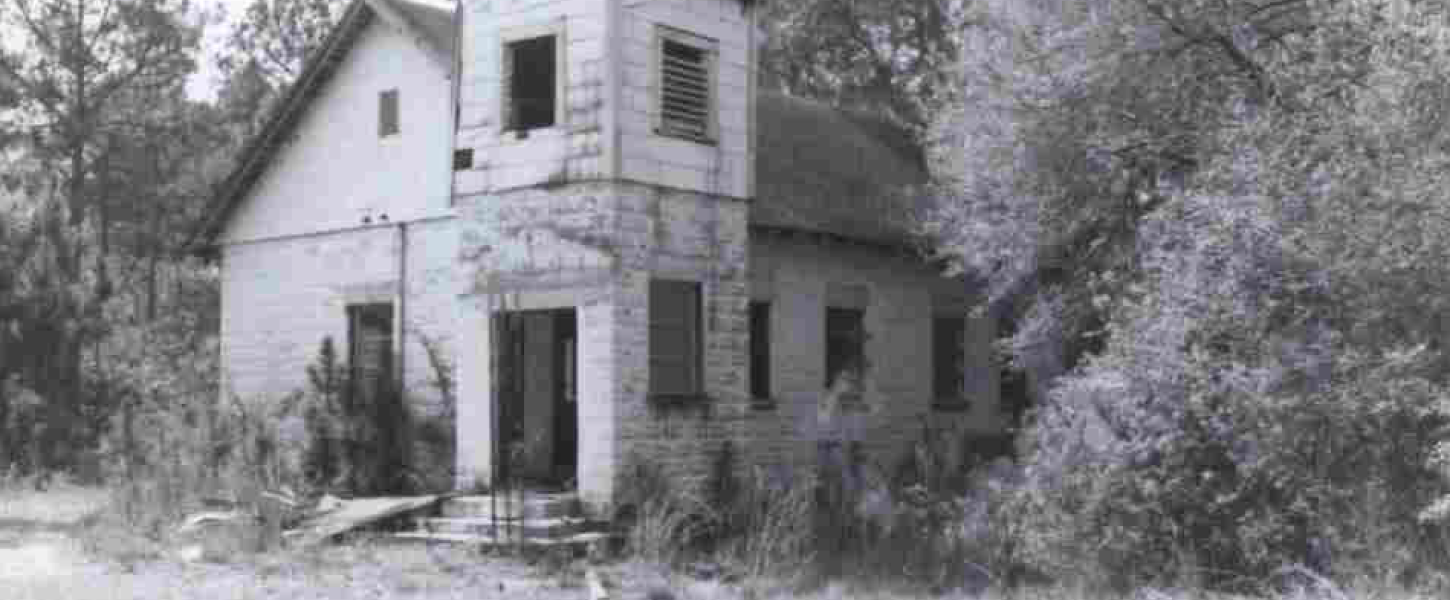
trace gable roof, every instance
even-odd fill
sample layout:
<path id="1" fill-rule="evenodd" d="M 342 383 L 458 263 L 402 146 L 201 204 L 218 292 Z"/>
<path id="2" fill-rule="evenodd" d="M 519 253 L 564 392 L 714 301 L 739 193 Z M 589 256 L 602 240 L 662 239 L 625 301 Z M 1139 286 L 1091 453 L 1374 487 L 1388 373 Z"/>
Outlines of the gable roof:
<path id="1" fill-rule="evenodd" d="M 454 21 L 452 9 L 409 0 L 353 0 L 315 54 L 307 62 L 301 74 L 274 105 L 259 131 L 240 151 L 233 170 L 217 189 L 202 224 L 189 244 L 195 251 L 206 252 L 211 250 L 226 224 L 281 147 L 295 130 L 311 103 L 335 73 L 345 57 L 364 31 L 380 13 L 411 33 L 444 66 L 451 72 L 454 48 Z"/>
<path id="2" fill-rule="evenodd" d="M 881 117 L 842 110 L 825 104 L 769 91 L 757 94 L 757 144 L 756 163 L 757 197 L 750 207 L 750 224 L 758 228 L 823 234 L 889 246 L 911 246 L 914 221 L 928 205 L 928 195 L 922 192 L 928 177 L 924 162 L 907 132 Z M 376 13 L 398 21 L 436 54 L 446 57 L 451 66 L 456 24 L 452 9 L 411 0 L 354 0 L 324 45 L 268 119 L 260 134 L 245 147 L 234 171 L 223 184 L 195 241 L 197 250 L 210 250 L 227 222 L 307 108 Z"/>

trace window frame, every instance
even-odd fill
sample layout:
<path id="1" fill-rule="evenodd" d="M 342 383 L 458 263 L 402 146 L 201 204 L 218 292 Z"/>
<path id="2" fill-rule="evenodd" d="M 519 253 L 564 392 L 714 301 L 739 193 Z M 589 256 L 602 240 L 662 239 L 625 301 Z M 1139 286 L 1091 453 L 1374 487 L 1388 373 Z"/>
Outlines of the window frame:
<path id="1" fill-rule="evenodd" d="M 651 72 L 655 83 L 652 96 L 653 129 L 656 135 L 704 145 L 716 145 L 719 141 L 719 97 L 719 41 L 665 25 L 658 24 L 656 30 Z M 703 52 L 705 59 L 705 67 L 708 90 L 704 137 L 699 137 L 672 130 L 666 126 L 664 106 L 665 98 L 664 53 L 668 43 L 681 45 Z"/>
<path id="2" fill-rule="evenodd" d="M 378 139 L 387 139 L 401 135 L 401 96 L 399 88 L 390 88 L 378 92 Z"/>
<path id="3" fill-rule="evenodd" d="M 704 288 L 700 282 L 690 280 L 653 278 L 649 280 L 647 329 L 648 396 L 655 401 L 670 404 L 700 399 L 704 397 L 704 362 L 705 334 L 703 327 Z M 659 349 L 655 331 L 659 325 L 656 318 L 662 312 L 658 310 L 656 286 L 677 285 L 686 286 L 690 292 L 689 309 L 684 325 L 686 329 L 685 347 L 690 354 L 681 362 L 687 370 L 687 390 L 667 390 L 657 388 L 660 382 L 657 378 L 656 354 Z"/>
<path id="4" fill-rule="evenodd" d="M 536 133 L 556 130 L 566 126 L 567 116 L 565 95 L 568 81 L 567 62 L 568 39 L 564 23 L 562 19 L 549 23 L 516 27 L 501 31 L 498 49 L 497 118 L 499 136 L 510 136 L 516 139 L 527 139 Z M 554 123 L 550 126 L 527 129 L 514 128 L 510 118 L 512 94 L 510 63 L 513 44 L 553 36 L 555 65 L 554 78 Z"/>
<path id="5" fill-rule="evenodd" d="M 772 354 L 771 349 L 774 310 L 771 302 L 751 300 L 748 305 L 749 351 L 749 390 L 752 406 L 759 409 L 775 408 L 772 375 Z"/>
<path id="6" fill-rule="evenodd" d="M 393 301 L 365 301 L 349 303 L 345 306 L 346 325 L 346 366 L 349 390 L 353 395 L 362 394 L 359 355 L 362 349 L 359 324 L 365 312 L 372 310 L 386 311 L 388 320 L 386 356 L 387 364 L 381 367 L 380 383 L 392 386 L 397 383 L 398 354 L 397 307 Z"/>
<path id="7" fill-rule="evenodd" d="M 953 314 L 935 314 L 931 321 L 932 333 L 931 337 L 932 369 L 932 400 L 934 409 L 945 411 L 962 411 L 970 408 L 970 401 L 966 392 L 967 375 L 966 366 L 967 319 L 965 315 Z M 955 347 L 946 357 L 942 356 L 945 340 L 941 337 L 950 331 L 954 331 L 953 341 Z M 946 365 L 949 359 L 956 370 L 950 384 L 945 384 L 946 380 L 941 371 Z M 951 390 L 943 390 L 944 385 L 956 388 Z"/>
<path id="8" fill-rule="evenodd" d="M 823 389 L 830 391 L 839 372 L 845 372 L 845 368 L 833 369 L 835 351 L 832 343 L 843 337 L 832 329 L 833 316 L 850 316 L 855 322 L 855 336 L 851 341 L 855 346 L 853 354 L 857 365 L 858 388 L 843 396 L 844 400 L 857 401 L 863 400 L 867 362 L 867 341 L 869 336 L 866 331 L 866 308 L 859 306 L 849 306 L 827 305 L 824 314 L 824 375 Z"/>

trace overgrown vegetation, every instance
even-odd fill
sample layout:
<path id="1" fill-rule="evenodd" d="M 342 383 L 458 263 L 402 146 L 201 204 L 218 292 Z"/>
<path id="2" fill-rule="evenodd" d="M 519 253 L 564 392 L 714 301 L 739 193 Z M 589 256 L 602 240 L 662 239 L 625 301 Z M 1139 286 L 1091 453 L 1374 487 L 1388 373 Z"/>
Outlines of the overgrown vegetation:
<path id="1" fill-rule="evenodd" d="M 1343 0 L 1248 2 L 1103 0 L 1081 3 L 981 1 L 965 34 L 955 99 L 941 111 L 931 136 L 943 205 L 927 224 L 945 258 L 986 285 L 985 313 L 1008 322 L 1013 333 L 1003 349 L 1036 386 L 1038 408 L 1025 430 L 1024 481 L 1010 497 L 1021 518 L 1014 535 L 1020 560 L 1054 577 L 1119 590 L 1178 584 L 1239 591 L 1279 588 L 1284 568 L 1307 570 L 1336 581 L 1392 581 L 1442 590 L 1447 572 L 1443 522 L 1420 512 L 1449 492 L 1435 449 L 1448 433 L 1443 285 L 1450 280 L 1444 187 L 1449 13 L 1443 3 Z"/>

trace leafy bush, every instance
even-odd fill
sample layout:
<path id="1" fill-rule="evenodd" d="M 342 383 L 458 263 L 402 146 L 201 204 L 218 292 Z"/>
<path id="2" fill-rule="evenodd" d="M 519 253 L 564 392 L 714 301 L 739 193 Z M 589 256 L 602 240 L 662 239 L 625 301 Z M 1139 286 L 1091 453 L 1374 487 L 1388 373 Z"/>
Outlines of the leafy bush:
<path id="1" fill-rule="evenodd" d="M 400 386 L 385 382 L 369 393 L 364 393 L 351 378 L 350 371 L 337 355 L 333 342 L 329 336 L 323 339 L 314 362 L 307 367 L 309 387 L 301 399 L 307 436 L 303 469 L 311 488 L 335 493 L 360 496 L 407 493 L 422 486 L 413 468 L 413 421 L 406 395 Z"/>

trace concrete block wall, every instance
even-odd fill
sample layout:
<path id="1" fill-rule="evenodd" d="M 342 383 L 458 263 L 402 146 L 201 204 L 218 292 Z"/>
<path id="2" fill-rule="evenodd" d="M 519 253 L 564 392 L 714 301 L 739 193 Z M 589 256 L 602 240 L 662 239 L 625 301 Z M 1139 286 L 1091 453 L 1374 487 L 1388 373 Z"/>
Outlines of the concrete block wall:
<path id="1" fill-rule="evenodd" d="M 454 266 L 460 278 L 458 337 L 460 350 L 457 472 L 459 488 L 466 489 L 489 483 L 493 472 L 493 422 L 490 313 L 500 310 L 576 309 L 578 322 L 579 491 L 586 504 L 607 507 L 613 492 L 615 445 L 615 348 L 617 344 L 614 303 L 619 275 L 618 249 L 625 244 L 617 189 L 611 184 L 591 183 L 549 188 L 524 188 L 499 193 L 458 197 L 459 249 Z"/>
<path id="2" fill-rule="evenodd" d="M 606 178 L 611 172 L 606 152 L 608 136 L 605 130 L 606 42 L 605 28 L 611 3 L 605 0 L 464 0 L 461 5 L 462 31 L 457 148 L 474 150 L 474 168 L 455 172 L 456 195 L 500 192 L 531 186 Z M 559 35 L 558 51 L 563 52 L 562 112 L 556 112 L 556 126 L 534 131 L 525 139 L 503 130 L 502 55 L 506 42 L 549 34 Z"/>
<path id="3" fill-rule="evenodd" d="M 379 19 L 374 19 L 300 120 L 296 130 L 272 158 L 245 201 L 239 204 L 220 240 L 225 244 L 247 242 L 355 228 L 367 221 L 375 224 L 385 214 L 394 222 L 432 218 L 448 208 L 450 196 L 450 76 L 423 48 Z M 378 136 L 379 93 L 388 90 L 399 91 L 399 133 L 384 137 Z"/>
<path id="4" fill-rule="evenodd" d="M 625 478 L 627 457 L 638 455 L 667 466 L 672 475 L 695 482 L 703 477 L 715 443 L 735 434 L 729 417 L 746 411 L 747 272 L 748 240 L 745 203 L 687 192 L 627 183 L 593 183 L 550 188 L 527 188 L 504 194 L 460 198 L 460 265 L 466 297 L 461 303 L 460 336 L 464 364 L 481 366 L 460 370 L 458 474 L 464 488 L 488 479 L 493 464 L 489 361 L 489 311 L 576 308 L 579 328 L 579 491 L 595 513 L 606 514 Z M 703 291 L 705 398 L 686 407 L 663 409 L 648 401 L 648 290 L 651 277 L 698 281 Z M 703 429 L 683 436 L 680 420 L 704 420 Z"/>
<path id="5" fill-rule="evenodd" d="M 444 355 L 454 355 L 456 279 L 452 265 L 456 241 L 452 220 L 444 218 L 410 224 L 407 252 L 406 302 L 399 302 L 400 237 L 397 224 L 234 244 L 223 247 L 221 342 L 223 392 L 250 402 L 274 402 L 307 386 L 305 367 L 315 359 L 323 337 L 331 337 L 344 361 L 347 345 L 347 304 L 390 301 L 395 307 L 395 327 L 408 329 L 401 333 L 404 375 L 415 416 L 437 419 L 447 418 L 453 410 L 431 384 L 432 372 L 422 338 L 436 339 Z M 420 446 L 418 464 L 432 465 L 440 459 L 432 451 Z M 446 468 L 435 471 L 430 486 L 445 488 L 449 485 Z M 291 437 L 302 435 L 295 423 L 289 425 Z"/>
<path id="6" fill-rule="evenodd" d="M 619 103 L 617 110 L 620 133 L 621 178 L 712 195 L 745 198 L 753 196 L 753 128 L 752 107 L 755 95 L 755 47 L 760 39 L 755 31 L 754 12 L 740 0 L 652 0 L 624 3 L 620 20 Z M 716 104 L 713 116 L 718 139 L 711 145 L 656 134 L 659 117 L 660 78 L 657 57 L 660 27 L 670 27 L 713 41 L 716 46 Z"/>
<path id="7" fill-rule="evenodd" d="M 524 187 L 601 180 L 623 180 L 743 199 L 753 194 L 752 143 L 755 47 L 758 42 L 753 13 L 739 0 L 464 0 L 462 13 L 463 25 L 459 124 L 456 147 L 474 150 L 474 167 L 454 174 L 458 195 L 501 192 Z M 657 134 L 659 81 L 656 55 L 660 25 L 676 28 L 714 41 L 718 49 L 715 118 L 719 139 L 712 143 L 700 143 Z M 503 130 L 502 52 L 509 41 L 550 34 L 560 36 L 563 59 L 561 111 L 556 126 L 532 131 L 526 138 Z"/>
<path id="8" fill-rule="evenodd" d="M 621 379 L 616 393 L 620 471 L 615 484 L 627 486 L 633 461 L 642 460 L 662 469 L 672 480 L 683 486 L 701 486 L 707 481 L 715 456 L 726 441 L 740 438 L 746 433 L 748 412 L 748 273 L 749 239 L 746 203 L 693 193 L 636 185 L 622 185 L 624 218 L 632 235 L 622 259 L 625 274 L 614 307 L 618 321 L 617 367 Z M 703 397 L 676 405 L 663 405 L 649 398 L 649 350 L 648 294 L 650 277 L 700 282 L 702 298 Z"/>
<path id="9" fill-rule="evenodd" d="M 974 436 L 998 433 L 1003 424 L 998 409 L 998 373 L 990 350 L 995 333 L 983 319 L 967 319 L 964 395 L 970 410 L 944 411 L 933 408 L 932 320 L 934 316 L 964 315 L 972 292 L 961 283 L 943 278 L 919 260 L 875 249 L 803 235 L 755 234 L 751 246 L 751 297 L 771 304 L 771 374 L 774 408 L 750 412 L 739 452 L 742 463 L 812 467 L 816 462 L 816 441 L 842 438 L 863 443 L 873 461 L 894 467 L 921 436 L 923 425 L 943 434 L 956 445 Z M 865 325 L 867 366 L 863 397 L 867 411 L 850 411 L 836 419 L 821 419 L 825 362 L 825 313 L 831 286 L 852 286 L 866 291 Z"/>

